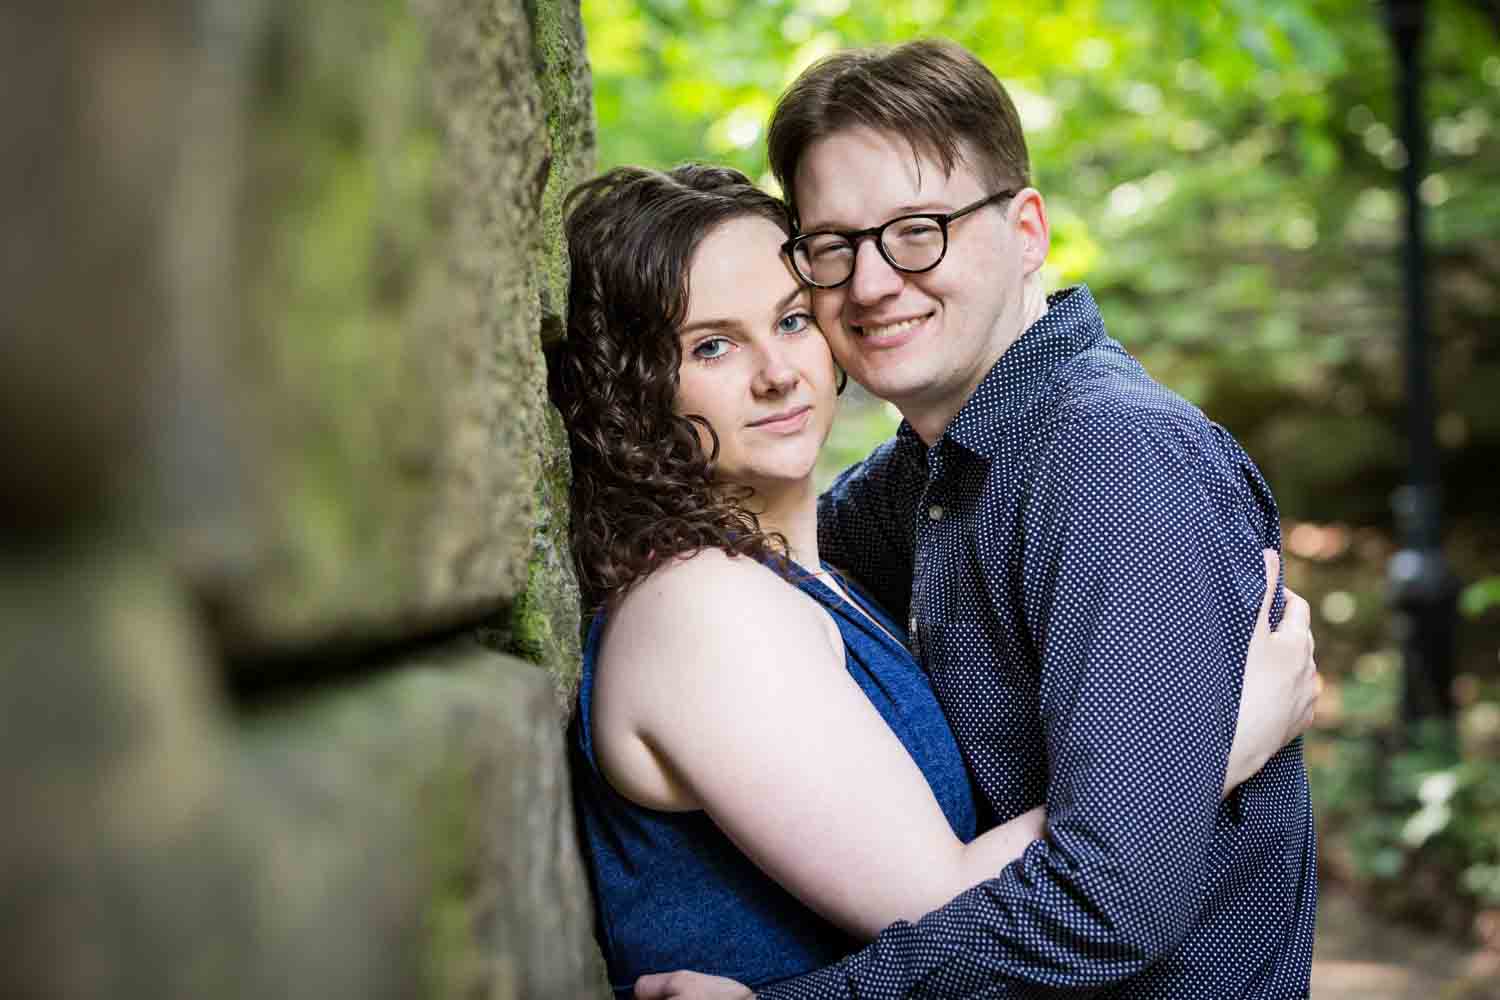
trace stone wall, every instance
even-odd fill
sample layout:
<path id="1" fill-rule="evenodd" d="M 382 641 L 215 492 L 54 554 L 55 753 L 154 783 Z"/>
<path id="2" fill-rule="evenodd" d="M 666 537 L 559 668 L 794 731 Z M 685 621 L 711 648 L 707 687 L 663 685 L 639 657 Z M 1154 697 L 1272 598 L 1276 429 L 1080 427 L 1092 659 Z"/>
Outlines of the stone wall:
<path id="1" fill-rule="evenodd" d="M 0 476 L 0 797 L 0 997 L 588 997 L 605 993 L 569 811 L 561 710 L 578 666 L 577 594 L 565 550 L 567 453 L 545 395 L 541 340 L 560 335 L 567 271 L 558 231 L 562 193 L 592 170 L 592 108 L 577 0 L 72 0 L 0 7 L 0 119 L 7 139 L 0 183 L 0 420 L 8 457 Z"/>

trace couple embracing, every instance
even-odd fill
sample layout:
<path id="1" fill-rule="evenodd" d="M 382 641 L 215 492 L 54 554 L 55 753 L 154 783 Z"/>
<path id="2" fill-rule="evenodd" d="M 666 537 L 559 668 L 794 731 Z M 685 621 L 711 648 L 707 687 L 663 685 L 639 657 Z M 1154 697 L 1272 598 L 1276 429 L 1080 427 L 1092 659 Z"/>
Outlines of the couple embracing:
<path id="1" fill-rule="evenodd" d="M 728 168 L 616 169 L 574 191 L 566 218 L 572 268 L 567 339 L 551 362 L 551 390 L 570 432 L 574 555 L 592 618 L 570 741 L 578 826 L 613 989 L 637 997 L 1306 997 L 1316 905 L 1315 838 L 1299 734 L 1309 725 L 1318 687 L 1306 603 L 1280 586 L 1278 514 L 1266 482 L 1231 435 L 1152 379 L 1109 335 L 1087 287 L 1043 293 L 1049 227 L 1014 107 L 992 72 L 959 45 L 924 41 L 834 55 L 805 71 L 776 106 L 768 152 L 785 204 Z M 818 497 L 812 475 L 846 374 L 902 412 L 897 434 Z"/>

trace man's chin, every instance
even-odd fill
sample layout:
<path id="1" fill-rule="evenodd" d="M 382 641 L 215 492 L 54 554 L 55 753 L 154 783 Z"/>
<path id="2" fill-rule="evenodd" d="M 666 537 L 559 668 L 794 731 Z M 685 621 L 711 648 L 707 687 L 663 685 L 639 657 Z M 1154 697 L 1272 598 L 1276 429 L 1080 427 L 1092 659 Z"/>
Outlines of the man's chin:
<path id="1" fill-rule="evenodd" d="M 863 378 L 851 371 L 850 376 L 852 380 L 858 382 L 866 392 L 899 408 L 904 400 L 910 399 L 917 395 L 921 387 L 910 370 L 893 370 L 868 373 Z"/>

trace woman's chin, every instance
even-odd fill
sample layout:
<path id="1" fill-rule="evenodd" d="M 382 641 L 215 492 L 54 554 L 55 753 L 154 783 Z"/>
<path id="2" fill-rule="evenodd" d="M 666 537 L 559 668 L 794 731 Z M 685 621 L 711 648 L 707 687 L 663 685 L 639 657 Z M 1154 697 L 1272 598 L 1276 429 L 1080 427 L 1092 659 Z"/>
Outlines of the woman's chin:
<path id="1" fill-rule="evenodd" d="M 810 486 L 814 477 L 816 460 L 806 463 L 753 470 L 739 470 L 719 477 L 720 482 L 750 488 L 760 495 L 784 493 L 803 486 Z"/>

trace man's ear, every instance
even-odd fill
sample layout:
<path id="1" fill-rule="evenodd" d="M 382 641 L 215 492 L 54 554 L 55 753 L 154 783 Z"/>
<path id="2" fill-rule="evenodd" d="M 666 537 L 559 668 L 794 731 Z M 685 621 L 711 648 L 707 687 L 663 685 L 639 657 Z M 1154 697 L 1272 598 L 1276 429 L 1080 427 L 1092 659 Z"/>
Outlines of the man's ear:
<path id="1" fill-rule="evenodd" d="M 1022 244 L 1023 275 L 1030 276 L 1042 267 L 1050 249 L 1050 228 L 1043 196 L 1033 188 L 1028 187 L 1019 192 L 1012 200 L 1009 213 Z"/>

